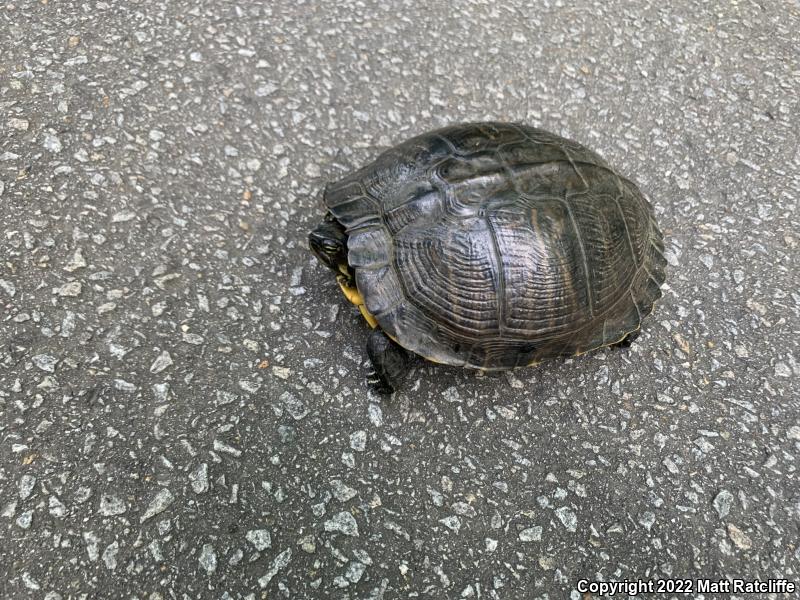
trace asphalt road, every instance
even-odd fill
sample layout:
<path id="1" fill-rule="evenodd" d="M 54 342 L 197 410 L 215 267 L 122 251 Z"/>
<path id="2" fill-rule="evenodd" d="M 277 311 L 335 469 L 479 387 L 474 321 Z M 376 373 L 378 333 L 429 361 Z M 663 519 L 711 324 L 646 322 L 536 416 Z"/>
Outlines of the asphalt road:
<path id="1" fill-rule="evenodd" d="M 0 11 L 0 597 L 48 599 L 465 598 L 580 598 L 578 580 L 776 578 L 800 583 L 799 227 L 800 171 L 800 10 L 796 2 L 472 2 L 440 3 L 384 2 L 76 2 L 11 0 Z M 669 272 L 664 297 L 631 350 L 609 350 L 503 375 L 486 375 L 417 362 L 407 389 L 388 399 L 367 392 L 366 325 L 306 249 L 306 232 L 321 218 L 320 188 L 394 143 L 438 125 L 480 119 L 522 121 L 577 139 L 636 181 L 654 204 L 666 237 Z"/>

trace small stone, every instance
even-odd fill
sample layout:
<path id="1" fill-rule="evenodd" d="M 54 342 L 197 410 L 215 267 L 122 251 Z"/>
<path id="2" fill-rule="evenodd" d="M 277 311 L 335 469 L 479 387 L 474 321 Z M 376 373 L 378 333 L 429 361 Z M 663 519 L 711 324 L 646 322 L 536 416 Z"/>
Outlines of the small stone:
<path id="1" fill-rule="evenodd" d="M 26 474 L 21 477 L 18 483 L 18 491 L 20 499 L 23 500 L 27 499 L 31 494 L 34 487 L 37 481 L 36 477 L 32 475 Z"/>
<path id="2" fill-rule="evenodd" d="M 457 533 L 460 529 L 461 525 L 461 520 L 456 516 L 452 515 L 439 520 L 439 522 L 446 526 L 449 529 Z"/>
<path id="3" fill-rule="evenodd" d="M 283 367 L 276 365 L 272 366 L 272 372 L 279 378 L 284 380 L 288 380 L 291 375 L 291 371 L 289 368 Z"/>
<path id="4" fill-rule="evenodd" d="M 0 288 L 10 297 L 14 297 L 16 293 L 16 287 L 13 282 L 4 279 L 0 279 Z"/>
<path id="5" fill-rule="evenodd" d="M 337 514 L 331 519 L 324 523 L 324 529 L 328 532 L 338 532 L 349 536 L 358 537 L 359 535 L 357 523 L 352 514 L 346 511 L 342 511 Z"/>
<path id="6" fill-rule="evenodd" d="M 639 524 L 643 526 L 647 531 L 650 531 L 655 522 L 656 518 L 654 513 L 650 511 L 644 511 L 640 516 L 638 520 Z"/>
<path id="7" fill-rule="evenodd" d="M 127 511 L 127 505 L 123 500 L 116 496 L 108 494 L 103 494 L 100 499 L 100 504 L 99 511 L 102 516 L 113 516 L 123 514 Z"/>
<path id="8" fill-rule="evenodd" d="M 573 511 L 567 507 L 563 507 L 555 510 L 556 515 L 566 529 L 571 532 L 575 532 L 577 525 L 577 517 Z"/>
<path id="9" fill-rule="evenodd" d="M 17 519 L 16 522 L 19 527 L 26 530 L 31 526 L 32 520 L 33 510 L 23 512 Z"/>
<path id="10" fill-rule="evenodd" d="M 66 508 L 64 504 L 55 496 L 50 496 L 49 501 L 48 499 L 49 512 L 53 517 L 59 518 L 63 517 L 66 513 Z"/>
<path id="11" fill-rule="evenodd" d="M 341 480 L 335 479 L 330 482 L 334 497 L 341 502 L 346 502 L 348 501 L 357 495 L 357 491 L 343 483 Z"/>
<path id="12" fill-rule="evenodd" d="M 186 332 L 182 334 L 182 341 L 188 344 L 195 345 L 200 345 L 204 343 L 204 337 L 198 334 Z"/>
<path id="13" fill-rule="evenodd" d="M 361 452 L 365 450 L 367 438 L 366 432 L 362 430 L 354 432 L 350 436 L 350 446 L 353 450 Z"/>
<path id="14" fill-rule="evenodd" d="M 76 297 L 80 295 L 82 291 L 82 285 L 80 281 L 72 281 L 62 285 L 61 287 L 56 290 L 57 295 L 64 297 Z"/>
<path id="15" fill-rule="evenodd" d="M 17 118 L 10 118 L 8 121 L 8 127 L 20 131 L 27 131 L 29 127 L 29 121 L 25 119 Z"/>
<path id="16" fill-rule="evenodd" d="M 381 427 L 383 424 L 383 418 L 382 411 L 379 405 L 372 403 L 368 405 L 368 414 L 371 424 L 376 427 Z"/>
<path id="17" fill-rule="evenodd" d="M 263 588 L 267 587 L 267 586 L 277 573 L 280 570 L 288 566 L 292 556 L 291 548 L 288 548 L 282 552 L 274 559 L 270 568 L 267 573 L 258 580 L 260 587 Z"/>
<path id="18" fill-rule="evenodd" d="M 540 556 L 538 560 L 539 565 L 542 569 L 547 570 L 552 570 L 556 567 L 557 563 L 554 557 L 544 556 Z"/>
<path id="19" fill-rule="evenodd" d="M 215 404 L 218 406 L 221 406 L 233 403 L 239 397 L 227 391 L 218 390 L 216 396 Z"/>
<path id="20" fill-rule="evenodd" d="M 475 508 L 469 504 L 464 502 L 456 502 L 451 505 L 452 510 L 458 515 L 470 518 L 474 518 L 477 514 Z"/>
<path id="21" fill-rule="evenodd" d="M 278 398 L 282 403 L 294 420 L 302 420 L 309 412 L 303 402 L 293 394 L 289 392 L 285 392 Z"/>
<path id="22" fill-rule="evenodd" d="M 303 551 L 309 554 L 314 554 L 316 547 L 313 536 L 309 535 L 300 539 L 299 544 Z"/>
<path id="23" fill-rule="evenodd" d="M 210 577 L 215 571 L 217 566 L 217 557 L 213 544 L 204 544 L 201 551 L 198 561 L 200 565 Z"/>
<path id="24" fill-rule="evenodd" d="M 208 474 L 208 466 L 206 463 L 202 463 L 188 475 L 192 489 L 197 494 L 205 493 L 209 489 Z"/>
<path id="25" fill-rule="evenodd" d="M 788 438 L 796 441 L 800 441 L 800 425 L 795 425 L 790 427 L 787 434 Z"/>
<path id="26" fill-rule="evenodd" d="M 150 368 L 150 373 L 157 374 L 163 371 L 172 365 L 173 365 L 173 361 L 168 351 L 164 350 L 155 360 L 152 364 Z"/>
<path id="27" fill-rule="evenodd" d="M 279 438 L 283 444 L 289 444 L 294 442 L 296 433 L 294 428 L 290 426 L 284 425 L 279 425 L 278 430 Z"/>
<path id="28" fill-rule="evenodd" d="M 136 212 L 129 210 L 125 210 L 115 213 L 112 217 L 112 223 L 116 223 L 127 222 L 132 220 L 136 218 Z"/>
<path id="29" fill-rule="evenodd" d="M 345 578 L 352 583 L 357 583 L 361 578 L 367 566 L 360 562 L 356 561 L 351 561 L 345 574 Z"/>
<path id="30" fill-rule="evenodd" d="M 541 539 L 543 528 L 539 526 L 535 526 L 533 527 L 524 529 L 519 532 L 519 537 L 520 541 L 524 542 L 528 542 L 541 541 Z M 495 544 L 496 547 L 496 541 Z"/>
<path id="31" fill-rule="evenodd" d="M 729 524 L 727 529 L 730 538 L 737 547 L 744 550 L 749 550 L 752 546 L 752 541 L 748 536 L 733 524 Z"/>
<path id="32" fill-rule="evenodd" d="M 26 588 L 36 591 L 41 589 L 40 584 L 27 572 L 23 572 L 22 576 L 22 580 Z"/>
<path id="33" fill-rule="evenodd" d="M 228 454 L 236 457 L 240 457 L 242 455 L 242 451 L 223 442 L 217 439 L 215 439 L 213 443 L 214 450 Z"/>
<path id="34" fill-rule="evenodd" d="M 101 305 L 97 307 L 97 311 L 98 315 L 106 314 L 115 310 L 117 305 L 117 304 L 113 302 L 109 302 Z"/>
<path id="35" fill-rule="evenodd" d="M 86 545 L 87 553 L 90 561 L 95 562 L 99 557 L 99 539 L 92 531 L 88 531 L 83 533 L 83 538 Z"/>
<path id="36" fill-rule="evenodd" d="M 36 367 L 45 372 L 54 373 L 57 362 L 57 358 L 53 356 L 45 354 L 41 354 L 32 357 L 31 359 Z"/>
<path id="37" fill-rule="evenodd" d="M 117 566 L 117 562 L 116 558 L 119 550 L 119 545 L 117 541 L 114 541 L 106 547 L 102 555 L 102 558 L 106 566 L 110 570 L 115 570 Z"/>
<path id="38" fill-rule="evenodd" d="M 713 500 L 713 505 L 718 514 L 720 519 L 724 519 L 729 514 L 734 498 L 732 493 L 727 490 L 722 489 Z"/>
<path id="39" fill-rule="evenodd" d="M 43 143 L 42 144 L 45 149 L 53 153 L 57 153 L 61 152 L 62 148 L 62 144 L 57 136 L 53 134 L 48 133 L 44 135 Z"/>
<path id="40" fill-rule="evenodd" d="M 171 491 L 167 488 L 163 488 L 156 494 L 144 514 L 140 519 L 140 523 L 144 523 L 145 521 L 162 512 L 171 505 L 175 498 Z"/>
<path id="41" fill-rule="evenodd" d="M 265 529 L 259 529 L 257 530 L 251 530 L 246 533 L 246 538 L 254 547 L 258 551 L 262 551 L 271 547 L 271 539 L 270 532 Z"/>
<path id="42" fill-rule="evenodd" d="M 263 97 L 267 96 L 271 94 L 279 89 L 277 85 L 271 83 L 267 83 L 262 85 L 255 90 L 255 95 L 258 97 Z"/>
<path id="43" fill-rule="evenodd" d="M 66 266 L 65 264 L 64 270 L 68 272 L 73 272 L 79 269 L 87 266 L 86 260 L 84 258 L 82 254 L 81 248 L 77 248 L 70 259 Z"/>

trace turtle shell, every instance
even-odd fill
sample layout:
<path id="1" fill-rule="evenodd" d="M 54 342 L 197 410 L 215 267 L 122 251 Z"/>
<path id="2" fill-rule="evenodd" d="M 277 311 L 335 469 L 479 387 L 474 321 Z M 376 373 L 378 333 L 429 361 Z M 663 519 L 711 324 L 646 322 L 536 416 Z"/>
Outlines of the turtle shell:
<path id="1" fill-rule="evenodd" d="M 452 126 L 415 137 L 381 154 L 373 163 L 326 187 L 323 202 L 347 231 L 348 261 L 366 305 L 382 329 L 405 348 L 435 362 L 492 370 L 507 369 L 534 363 L 543 358 L 578 354 L 620 341 L 638 328 L 660 295 L 665 276 L 662 238 L 651 207 L 636 185 L 613 170 L 602 158 L 580 144 L 536 128 L 506 123 L 472 123 Z"/>

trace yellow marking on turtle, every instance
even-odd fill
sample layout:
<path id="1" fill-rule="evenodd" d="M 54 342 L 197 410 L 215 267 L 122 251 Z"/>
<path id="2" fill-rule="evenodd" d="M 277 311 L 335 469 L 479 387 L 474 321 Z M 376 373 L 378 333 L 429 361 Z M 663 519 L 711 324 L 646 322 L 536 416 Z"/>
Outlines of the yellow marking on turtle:
<path id="1" fill-rule="evenodd" d="M 347 279 L 343 276 L 338 276 L 337 281 L 346 299 L 357 307 L 371 328 L 378 328 L 378 323 L 374 316 L 367 310 L 363 296 L 357 288 L 356 286 L 347 285 Z"/>

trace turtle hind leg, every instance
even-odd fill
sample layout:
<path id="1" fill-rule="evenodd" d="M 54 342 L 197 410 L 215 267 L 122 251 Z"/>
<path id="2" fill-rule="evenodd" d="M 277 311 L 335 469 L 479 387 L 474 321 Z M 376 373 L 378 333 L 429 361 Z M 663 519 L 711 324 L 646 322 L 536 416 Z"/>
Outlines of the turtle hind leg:
<path id="1" fill-rule="evenodd" d="M 617 343 L 613 344 L 614 347 L 623 348 L 629 348 L 639 335 L 640 335 L 640 331 L 637 330 L 628 334 L 627 336 Z"/>
<path id="2" fill-rule="evenodd" d="M 409 356 L 407 352 L 380 330 L 376 329 L 371 332 L 367 341 L 367 352 L 373 368 L 368 376 L 369 385 L 377 392 L 388 395 L 395 391 L 403 382 L 408 372 L 409 362 Z"/>

